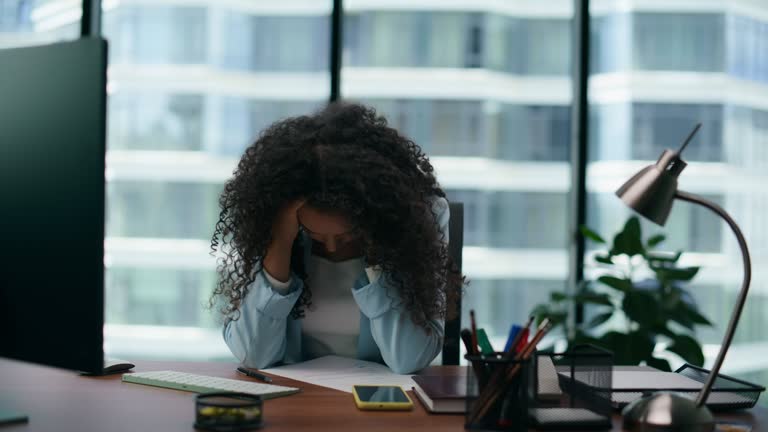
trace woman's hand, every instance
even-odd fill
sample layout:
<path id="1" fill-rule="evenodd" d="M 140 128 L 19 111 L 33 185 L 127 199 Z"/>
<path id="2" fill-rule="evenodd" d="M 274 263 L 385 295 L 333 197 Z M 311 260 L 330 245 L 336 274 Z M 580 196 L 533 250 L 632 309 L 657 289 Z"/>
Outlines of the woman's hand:
<path id="1" fill-rule="evenodd" d="M 297 215 L 298 210 L 304 205 L 305 200 L 296 200 L 284 206 L 279 212 L 276 219 L 273 224 L 273 243 L 280 242 L 291 246 L 298 233 L 299 229 L 299 223 Z"/>
<path id="2" fill-rule="evenodd" d="M 263 262 L 264 267 L 271 276 L 280 281 L 287 282 L 290 277 L 290 265 L 291 249 L 299 230 L 299 224 L 297 214 L 298 210 L 304 205 L 305 200 L 301 199 L 289 203 L 280 210 L 273 224 L 272 231 L 272 241 Z"/>

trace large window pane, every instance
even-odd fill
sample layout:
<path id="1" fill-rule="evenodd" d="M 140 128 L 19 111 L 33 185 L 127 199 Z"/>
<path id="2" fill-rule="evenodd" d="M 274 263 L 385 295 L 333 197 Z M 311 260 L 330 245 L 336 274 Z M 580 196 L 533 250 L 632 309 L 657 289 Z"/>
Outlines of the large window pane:
<path id="1" fill-rule="evenodd" d="M 704 125 L 682 155 L 689 164 L 680 177 L 680 188 L 704 196 L 725 208 L 741 226 L 750 245 L 753 263 L 762 262 L 768 252 L 762 245 L 768 240 L 768 229 L 764 217 L 768 196 L 763 186 L 768 179 L 768 110 L 756 95 L 768 92 L 765 56 L 767 23 L 762 5 L 751 12 L 735 14 L 726 6 L 699 11 L 688 8 L 682 13 L 673 6 L 659 6 L 650 12 L 637 6 L 622 8 L 603 6 L 593 12 L 592 42 L 594 51 L 590 89 L 590 164 L 588 168 L 589 206 L 589 224 L 607 237 L 615 233 L 631 213 L 614 195 L 615 189 L 644 165 L 657 159 L 665 148 L 676 149 L 697 122 Z M 668 235 L 662 249 L 685 251 L 683 257 L 688 264 L 703 266 L 689 288 L 699 306 L 715 324 L 713 328 L 699 330 L 697 337 L 705 344 L 708 365 L 713 361 L 735 302 L 742 275 L 740 253 L 732 234 L 723 221 L 705 208 L 677 201 L 664 228 L 643 221 L 643 231 L 648 235 L 663 231 Z M 724 368 L 724 372 L 745 377 L 766 377 L 768 369 L 764 356 L 754 354 L 766 341 L 764 321 L 768 278 L 753 274 L 750 297 Z"/>
<path id="2" fill-rule="evenodd" d="M 702 71 L 722 71 L 724 64 L 723 48 L 724 44 L 723 14 L 697 13 L 688 14 L 668 13 L 636 13 L 633 17 L 633 38 L 634 70 Z"/>
<path id="3" fill-rule="evenodd" d="M 202 94 L 166 94 L 137 91 L 133 92 L 117 92 L 108 99 L 109 108 L 108 129 L 110 149 L 155 150 L 201 150 L 203 137 L 202 132 L 204 108 L 204 99 Z"/>
<path id="4" fill-rule="evenodd" d="M 75 39 L 80 36 L 80 2 L 66 2 L 59 0 L 0 0 L 0 49 L 14 47 L 36 45 Z"/>
<path id="5" fill-rule="evenodd" d="M 213 228 L 218 216 L 217 198 L 222 186 L 218 184 L 204 184 L 144 181 L 140 182 L 112 181 L 108 187 L 107 237 L 114 237 L 197 239 L 209 240 L 213 232 Z"/>
<path id="6" fill-rule="evenodd" d="M 278 5 L 266 1 L 221 3 L 214 0 L 188 3 L 104 2 L 104 33 L 110 44 L 107 176 L 106 290 L 107 298 L 105 344 L 108 354 L 120 357 L 210 358 L 230 355 L 220 336 L 218 316 L 204 307 L 215 284 L 215 262 L 210 253 L 209 241 L 219 214 L 218 199 L 223 184 L 231 175 L 242 152 L 268 124 L 288 116 L 306 113 L 323 104 L 329 97 L 328 55 L 330 2 L 298 3 L 291 0 Z M 155 341 L 159 333 L 167 340 L 163 345 Z"/>
<path id="7" fill-rule="evenodd" d="M 566 271 L 566 244 L 569 138 L 570 9 L 559 3 L 543 14 L 530 14 L 514 8 L 468 7 L 460 12 L 433 6 L 412 10 L 386 11 L 360 5 L 346 13 L 342 81 L 342 97 L 369 103 L 430 156 L 449 199 L 465 203 L 464 270 L 471 282 L 465 292 L 464 311 L 475 308 L 479 322 L 495 340 L 505 338 L 512 321 L 525 321 L 533 306 L 547 298 L 551 290 L 563 288 Z M 529 251 L 552 264 L 544 266 L 509 265 L 509 260 L 535 260 Z M 524 92 L 502 93 L 512 83 L 519 83 Z M 469 85 L 476 91 L 464 90 Z"/>

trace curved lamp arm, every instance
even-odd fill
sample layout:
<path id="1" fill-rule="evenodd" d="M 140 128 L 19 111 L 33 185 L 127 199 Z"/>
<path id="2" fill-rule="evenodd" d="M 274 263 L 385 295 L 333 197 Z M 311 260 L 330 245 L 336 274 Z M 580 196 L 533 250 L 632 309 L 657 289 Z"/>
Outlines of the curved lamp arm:
<path id="1" fill-rule="evenodd" d="M 731 343 L 742 311 L 746 300 L 751 279 L 751 264 L 749 252 L 746 242 L 740 229 L 734 220 L 718 205 L 699 196 L 678 190 L 675 194 L 675 198 L 703 206 L 711 210 L 724 219 L 728 224 L 736 236 L 738 243 L 742 253 L 744 269 L 744 274 L 742 286 L 738 299 L 731 317 L 719 352 L 709 375 L 696 400 L 696 404 L 699 408 L 704 405 L 710 393 Z"/>

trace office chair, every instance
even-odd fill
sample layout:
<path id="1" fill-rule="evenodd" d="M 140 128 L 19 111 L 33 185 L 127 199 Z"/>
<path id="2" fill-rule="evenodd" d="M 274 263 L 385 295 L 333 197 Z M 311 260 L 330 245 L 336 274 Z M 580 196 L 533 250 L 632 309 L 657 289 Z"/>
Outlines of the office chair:
<path id="1" fill-rule="evenodd" d="M 457 306 L 457 313 L 455 318 L 451 320 L 446 320 L 444 327 L 444 341 L 442 355 L 442 365 L 458 365 L 460 358 L 460 346 L 461 340 L 460 336 L 461 326 L 461 296 L 463 287 L 459 287 Z M 462 258 L 464 218 L 464 204 L 460 202 L 450 202 L 449 207 L 450 216 L 449 223 L 449 255 L 461 273 L 462 267 Z"/>

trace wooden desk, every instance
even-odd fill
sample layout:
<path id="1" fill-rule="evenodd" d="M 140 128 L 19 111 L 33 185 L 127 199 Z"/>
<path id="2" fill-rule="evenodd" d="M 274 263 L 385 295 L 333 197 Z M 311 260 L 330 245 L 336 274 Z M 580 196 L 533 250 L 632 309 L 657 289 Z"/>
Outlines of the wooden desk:
<path id="1" fill-rule="evenodd" d="M 109 431 L 152 432 L 193 431 L 194 413 L 194 394 L 121 382 L 120 375 L 101 377 L 84 377 L 71 372 L 0 359 L 0 403 L 26 413 L 30 418 L 29 423 L 0 428 L 0 432 L 33 431 Z M 429 415 L 414 397 L 415 410 L 408 412 L 364 412 L 357 409 L 350 394 L 274 376 L 275 384 L 301 387 L 302 393 L 264 402 L 265 431 L 386 431 L 390 432 L 463 431 L 463 415 Z M 233 371 L 236 365 L 228 363 L 138 361 L 135 371 L 172 370 L 237 379 L 244 378 Z M 763 409 L 755 409 L 751 411 L 727 416 L 732 419 L 753 423 L 755 432 L 762 430 L 760 425 L 768 425 L 768 413 Z M 613 430 L 620 431 L 620 418 L 615 416 Z"/>

